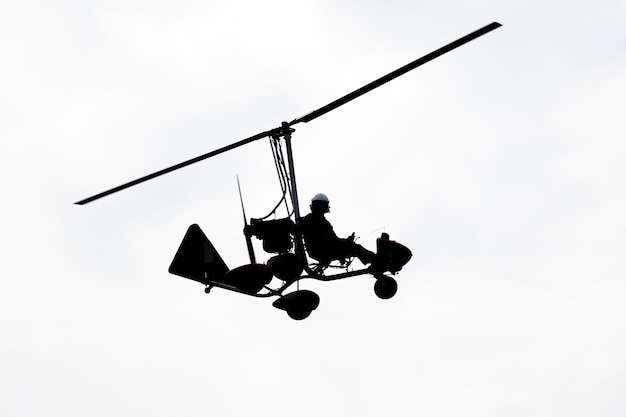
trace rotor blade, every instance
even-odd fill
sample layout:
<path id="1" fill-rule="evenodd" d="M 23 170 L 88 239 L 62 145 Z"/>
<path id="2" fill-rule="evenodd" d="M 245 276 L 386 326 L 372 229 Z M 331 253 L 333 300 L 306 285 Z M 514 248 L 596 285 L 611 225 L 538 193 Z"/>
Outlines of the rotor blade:
<path id="1" fill-rule="evenodd" d="M 317 118 L 382 85 L 422 65 L 448 52 L 485 34 L 501 26 L 499 22 L 494 22 L 463 37 L 424 56 L 384 76 L 344 96 L 289 123 L 290 126 L 301 122 L 309 122 Z"/>
<path id="2" fill-rule="evenodd" d="M 248 138 L 205 154 L 153 173 L 132 181 L 95 195 L 74 203 L 78 205 L 83 205 L 99 199 L 125 189 L 152 179 L 165 174 L 187 166 L 203 160 L 217 155 L 249 143 L 272 135 L 280 131 L 280 128 L 264 132 L 263 132 Z"/>
<path id="3" fill-rule="evenodd" d="M 501 26 L 499 22 L 494 22 L 459 39 L 420 58 L 372 82 L 304 116 L 289 122 L 288 126 L 303 122 L 307 123 L 376 88 L 434 59 L 495 29 Z M 151 174 L 79 201 L 74 204 L 83 205 L 149 180 L 195 163 L 238 147 L 265 137 L 284 133 L 284 126 L 255 135 L 251 137 L 216 150 Z"/>

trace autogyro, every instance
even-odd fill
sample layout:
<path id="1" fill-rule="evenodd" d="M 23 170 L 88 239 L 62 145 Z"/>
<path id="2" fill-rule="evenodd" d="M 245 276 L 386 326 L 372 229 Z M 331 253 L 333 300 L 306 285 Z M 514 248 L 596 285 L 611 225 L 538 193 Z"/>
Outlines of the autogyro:
<path id="1" fill-rule="evenodd" d="M 269 216 L 248 221 L 241 201 L 245 226 L 244 233 L 251 263 L 230 270 L 213 245 L 196 223 L 189 227 L 169 268 L 169 273 L 202 283 L 207 294 L 216 287 L 256 297 L 277 297 L 272 306 L 287 312 L 292 319 L 301 320 L 308 317 L 319 305 L 319 296 L 312 291 L 299 289 L 299 281 L 308 278 L 323 281 L 329 281 L 370 274 L 375 280 L 374 291 L 379 298 L 386 299 L 393 297 L 397 290 L 397 283 L 394 277 L 411 258 L 411 251 L 406 247 L 392 240 L 385 232 L 376 240 L 376 252 L 367 262 L 369 266 L 358 269 L 350 269 L 357 252 L 323 250 L 334 244 L 315 241 L 312 230 L 320 229 L 318 225 L 307 227 L 308 217 L 301 217 L 291 141 L 294 130 L 292 126 L 302 122 L 307 123 L 396 78 L 501 26 L 498 22 L 493 22 L 410 63 L 324 106 L 290 122 L 283 122 L 280 126 L 164 169 L 79 201 L 74 204 L 83 205 L 130 187 L 263 138 L 269 138 L 282 190 L 282 197 Z M 265 263 L 257 263 L 252 243 L 252 236 L 262 241 L 263 250 L 273 256 Z M 328 198 L 321 194 L 313 198 L 311 203 L 312 215 L 316 211 L 315 207 L 319 202 L 318 214 L 327 209 Z M 269 219 L 282 203 L 287 208 L 287 217 Z M 352 244 L 351 239 L 343 239 L 346 245 Z M 288 292 L 295 284 L 296 290 Z"/>

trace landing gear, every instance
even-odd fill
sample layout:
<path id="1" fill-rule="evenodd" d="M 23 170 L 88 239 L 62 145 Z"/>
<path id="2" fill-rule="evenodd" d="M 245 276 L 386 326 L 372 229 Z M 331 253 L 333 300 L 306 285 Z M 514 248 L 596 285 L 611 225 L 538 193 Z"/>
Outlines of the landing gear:
<path id="1" fill-rule="evenodd" d="M 301 290 L 282 296 L 273 303 L 273 306 L 279 309 L 286 311 L 289 317 L 295 320 L 302 320 L 308 317 L 311 313 L 314 310 L 318 307 L 320 299 L 316 293 L 306 290 Z"/>
<path id="2" fill-rule="evenodd" d="M 287 311 L 286 311 L 289 317 L 295 320 L 302 320 L 308 318 L 312 311 L 312 308 L 304 306 L 298 305 L 288 308 Z"/>
<path id="3" fill-rule="evenodd" d="M 396 294 L 398 286 L 396 281 L 393 277 L 382 276 L 377 278 L 374 286 L 374 291 L 377 296 L 382 299 L 387 299 L 391 298 Z"/>

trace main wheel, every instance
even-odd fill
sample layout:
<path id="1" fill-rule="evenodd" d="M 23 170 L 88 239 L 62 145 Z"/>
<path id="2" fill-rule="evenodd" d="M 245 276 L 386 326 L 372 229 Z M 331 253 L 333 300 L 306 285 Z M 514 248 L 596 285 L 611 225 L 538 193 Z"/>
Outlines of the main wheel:
<path id="1" fill-rule="evenodd" d="M 289 317 L 295 320 L 302 320 L 308 317 L 311 313 L 314 310 L 318 307 L 320 299 L 318 295 L 312 291 L 306 290 L 299 290 L 301 291 L 296 291 L 281 297 L 274 302 L 273 306 L 282 310 L 286 311 Z"/>
<path id="2" fill-rule="evenodd" d="M 391 298 L 396 294 L 398 286 L 396 281 L 394 278 L 382 276 L 376 280 L 374 287 L 375 294 L 382 299 L 387 299 Z"/>
<path id="3" fill-rule="evenodd" d="M 293 306 L 287 310 L 287 313 L 289 317 L 295 320 L 302 320 L 308 318 L 312 311 L 312 309 L 305 306 L 295 305 L 297 306 Z"/>

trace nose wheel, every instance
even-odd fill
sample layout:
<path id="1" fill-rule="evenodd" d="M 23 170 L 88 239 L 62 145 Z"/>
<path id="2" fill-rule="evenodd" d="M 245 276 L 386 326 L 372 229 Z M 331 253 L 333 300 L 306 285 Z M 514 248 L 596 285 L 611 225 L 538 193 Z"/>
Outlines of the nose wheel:
<path id="1" fill-rule="evenodd" d="M 398 286 L 396 281 L 393 277 L 382 276 L 377 278 L 374 286 L 374 291 L 377 296 L 382 299 L 387 299 L 391 298 L 396 294 Z"/>

